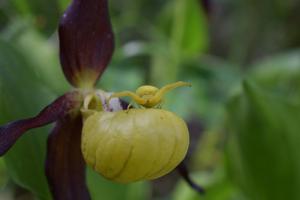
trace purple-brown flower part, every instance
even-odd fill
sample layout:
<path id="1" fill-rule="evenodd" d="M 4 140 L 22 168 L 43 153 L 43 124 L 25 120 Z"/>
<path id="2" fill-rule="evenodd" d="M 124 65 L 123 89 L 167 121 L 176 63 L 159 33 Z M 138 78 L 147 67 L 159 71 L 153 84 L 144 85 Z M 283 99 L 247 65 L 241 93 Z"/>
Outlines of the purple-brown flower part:
<path id="1" fill-rule="evenodd" d="M 41 111 L 37 116 L 30 118 L 16 121 L 0 127 L 0 156 L 6 153 L 10 148 L 23 133 L 30 129 L 39 127 L 53 122 L 64 115 L 77 106 L 79 106 L 80 100 L 79 102 L 80 95 L 76 92 L 70 92 L 62 96 L 57 99 L 52 103 Z"/>
<path id="2" fill-rule="evenodd" d="M 187 167 L 183 161 L 177 168 L 177 169 L 179 173 L 182 177 L 188 184 L 189 186 L 201 194 L 204 194 L 205 192 L 205 190 L 200 186 L 195 183 L 191 178 L 189 174 L 189 169 L 188 171 Z"/>
<path id="3" fill-rule="evenodd" d="M 60 53 L 60 58 L 63 71 L 66 77 L 71 84 L 76 87 L 93 87 L 96 82 L 110 61 L 114 48 L 114 41 L 113 34 L 109 17 L 107 0 L 74 0 L 61 19 L 59 27 Z"/>
<path id="4" fill-rule="evenodd" d="M 80 115 L 73 117 L 69 115 L 63 118 L 57 122 L 55 127 L 51 133 L 48 139 L 47 153 L 46 166 L 46 173 L 50 189 L 54 200 L 86 200 L 90 199 L 89 193 L 86 185 L 85 178 L 85 163 L 81 151 L 81 138 L 82 120 Z"/>

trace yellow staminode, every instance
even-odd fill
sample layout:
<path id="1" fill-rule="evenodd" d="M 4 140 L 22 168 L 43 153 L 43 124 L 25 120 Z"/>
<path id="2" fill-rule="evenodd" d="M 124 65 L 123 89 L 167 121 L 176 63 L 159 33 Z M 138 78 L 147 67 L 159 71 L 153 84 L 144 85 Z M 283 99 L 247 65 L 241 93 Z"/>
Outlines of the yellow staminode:
<path id="1" fill-rule="evenodd" d="M 191 84 L 185 82 L 180 81 L 173 83 L 165 86 L 160 89 L 157 88 L 153 86 L 147 85 L 142 86 L 137 89 L 135 93 L 130 91 L 126 91 L 115 93 L 108 99 L 108 101 L 112 98 L 119 97 L 128 96 L 132 98 L 136 103 L 147 108 L 151 108 L 156 106 L 160 104 L 162 100 L 165 93 L 169 91 L 178 87 L 187 86 L 191 86 Z"/>

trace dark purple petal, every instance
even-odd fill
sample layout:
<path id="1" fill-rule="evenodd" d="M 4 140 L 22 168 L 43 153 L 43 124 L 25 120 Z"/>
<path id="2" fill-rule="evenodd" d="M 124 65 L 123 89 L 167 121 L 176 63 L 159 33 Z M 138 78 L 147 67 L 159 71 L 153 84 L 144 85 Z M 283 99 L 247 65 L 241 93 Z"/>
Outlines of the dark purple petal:
<path id="1" fill-rule="evenodd" d="M 66 77 L 71 84 L 76 87 L 92 87 L 96 82 L 110 61 L 114 48 L 114 40 L 108 10 L 107 0 L 74 0 L 61 19 L 59 27 L 60 53 L 60 57 L 62 68 Z"/>
<path id="2" fill-rule="evenodd" d="M 70 92 L 72 93 L 67 93 L 57 99 L 51 104 L 42 110 L 37 116 L 30 118 L 16 121 L 0 127 L 0 156 L 6 153 L 19 137 L 28 130 L 34 128 L 42 126 L 53 122 L 67 113 L 73 108 L 80 106 L 80 98 L 79 93 L 75 92 Z"/>
<path id="3" fill-rule="evenodd" d="M 80 116 L 74 117 L 70 116 L 70 115 L 62 119 L 57 122 L 56 125 L 48 139 L 47 155 L 46 166 L 46 173 L 50 189 L 55 200 L 86 200 L 90 199 L 89 193 L 87 187 L 85 183 L 85 163 L 81 151 L 81 138 L 82 120 Z"/>
<path id="4" fill-rule="evenodd" d="M 205 190 L 200 186 L 195 183 L 191 178 L 188 171 L 187 167 L 183 161 L 177 168 L 177 169 L 179 173 L 182 177 L 189 185 L 191 187 L 195 190 L 201 194 L 204 194 L 205 192 Z"/>

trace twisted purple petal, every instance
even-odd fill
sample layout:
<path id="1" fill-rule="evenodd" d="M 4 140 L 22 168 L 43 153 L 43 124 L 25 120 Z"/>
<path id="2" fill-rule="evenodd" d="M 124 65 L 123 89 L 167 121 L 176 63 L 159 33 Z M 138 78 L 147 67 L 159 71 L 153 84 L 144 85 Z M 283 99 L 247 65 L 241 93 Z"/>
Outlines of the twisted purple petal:
<path id="1" fill-rule="evenodd" d="M 51 192 L 55 200 L 90 200 L 89 192 L 85 183 L 85 163 L 81 151 L 81 137 L 82 121 L 81 116 L 73 117 L 69 115 L 62 119 L 57 122 L 56 125 L 48 139 L 47 153 L 46 168 L 46 173 Z"/>
<path id="2" fill-rule="evenodd" d="M 188 184 L 189 186 L 201 194 L 204 194 L 205 192 L 205 190 L 200 186 L 195 183 L 191 178 L 189 174 L 189 172 L 187 168 L 187 167 L 183 161 L 177 168 L 177 169 L 179 173 L 182 177 Z"/>
<path id="3" fill-rule="evenodd" d="M 70 92 L 62 96 L 57 99 L 51 104 L 42 110 L 37 116 L 30 118 L 16 121 L 0 127 L 0 156 L 6 153 L 21 135 L 30 129 L 35 128 L 51 123 L 55 121 L 59 118 L 63 116 L 72 109 L 78 105 L 80 101 L 78 100 L 79 94 L 76 92 Z"/>

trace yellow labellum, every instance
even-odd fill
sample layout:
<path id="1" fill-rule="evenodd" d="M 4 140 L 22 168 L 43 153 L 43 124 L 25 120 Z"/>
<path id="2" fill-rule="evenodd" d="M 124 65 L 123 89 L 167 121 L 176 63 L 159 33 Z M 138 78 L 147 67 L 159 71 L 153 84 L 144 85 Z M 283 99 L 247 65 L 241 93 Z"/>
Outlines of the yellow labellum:
<path id="1" fill-rule="evenodd" d="M 118 182 L 125 183 L 148 179 L 154 179 L 162 176 L 168 173 L 172 170 L 182 161 L 186 154 L 189 143 L 189 133 L 185 122 L 173 113 L 162 109 L 153 109 L 131 109 L 127 111 L 109 112 L 98 112 L 89 117 L 84 123 L 82 139 L 82 149 L 83 155 L 88 165 L 108 179 Z"/>

